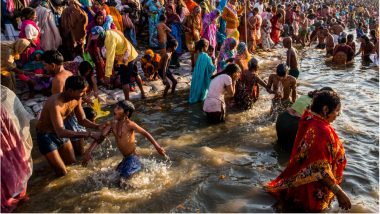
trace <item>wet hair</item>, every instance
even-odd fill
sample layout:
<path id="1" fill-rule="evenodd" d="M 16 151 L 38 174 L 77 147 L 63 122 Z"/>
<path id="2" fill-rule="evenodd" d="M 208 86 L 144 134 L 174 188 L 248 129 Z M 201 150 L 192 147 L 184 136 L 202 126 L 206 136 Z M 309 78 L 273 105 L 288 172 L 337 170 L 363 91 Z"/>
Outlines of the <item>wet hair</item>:
<path id="1" fill-rule="evenodd" d="M 22 9 L 21 13 L 23 18 L 25 19 L 29 19 L 30 20 L 36 12 L 35 9 L 34 9 L 30 7 L 25 7 L 27 8 Z"/>
<path id="2" fill-rule="evenodd" d="M 202 51 L 209 43 L 206 39 L 202 38 L 197 42 L 196 42 L 195 46 L 195 50 L 198 51 Z"/>
<path id="3" fill-rule="evenodd" d="M 64 91 L 66 91 L 70 89 L 75 91 L 77 90 L 81 90 L 85 89 L 88 85 L 87 81 L 82 77 L 80 76 L 71 76 L 67 78 L 65 82 Z"/>
<path id="4" fill-rule="evenodd" d="M 327 106 L 328 110 L 327 115 L 334 111 L 341 103 L 340 98 L 337 93 L 333 91 L 323 90 L 321 91 L 316 93 L 313 98 L 311 106 L 311 111 L 320 115 L 324 115 L 323 112 L 323 107 L 326 106 Z"/>
<path id="5" fill-rule="evenodd" d="M 173 39 L 169 39 L 171 40 L 168 40 L 167 45 L 166 44 L 167 49 L 174 49 L 177 45 L 178 47 L 178 43 L 177 40 Z"/>
<path id="6" fill-rule="evenodd" d="M 159 17 L 159 22 L 165 21 L 167 17 L 165 16 L 167 15 L 163 14 Z"/>
<path id="7" fill-rule="evenodd" d="M 81 62 L 78 68 L 79 71 L 81 76 L 85 78 L 86 79 L 88 83 L 90 88 L 92 89 L 94 84 L 92 81 L 93 68 L 91 64 L 89 62 L 85 61 Z M 89 72 L 89 73 L 86 77 L 86 73 Z"/>
<path id="8" fill-rule="evenodd" d="M 125 114 L 129 113 L 128 114 L 128 118 L 131 118 L 132 114 L 135 110 L 135 108 L 133 104 L 133 103 L 128 100 L 122 100 L 117 103 L 117 106 L 121 107 L 124 111 Z"/>
<path id="9" fill-rule="evenodd" d="M 95 120 L 95 119 L 97 115 L 97 114 L 93 108 L 88 106 L 84 107 L 83 106 L 83 110 L 87 119 L 91 121 Z"/>
<path id="10" fill-rule="evenodd" d="M 288 68 L 287 68 L 286 64 L 282 64 L 284 63 L 280 64 L 279 64 L 276 69 L 276 74 L 281 77 L 285 77 L 288 72 Z"/>
<path id="11" fill-rule="evenodd" d="M 63 65 L 64 59 L 63 55 L 57 50 L 47 50 L 49 51 L 45 51 L 41 58 L 45 63 L 50 64 Z"/>
<path id="12" fill-rule="evenodd" d="M 213 79 L 218 76 L 224 74 L 226 74 L 230 76 L 231 77 L 236 73 L 241 71 L 240 67 L 238 65 L 234 64 L 228 64 L 224 70 L 223 71 L 216 74 L 211 77 L 211 79 Z"/>
<path id="13" fill-rule="evenodd" d="M 308 92 L 308 96 L 311 98 L 313 98 L 316 94 L 317 93 L 321 91 L 325 91 L 323 90 L 330 91 L 335 91 L 330 87 L 325 87 L 321 88 L 321 89 Z"/>

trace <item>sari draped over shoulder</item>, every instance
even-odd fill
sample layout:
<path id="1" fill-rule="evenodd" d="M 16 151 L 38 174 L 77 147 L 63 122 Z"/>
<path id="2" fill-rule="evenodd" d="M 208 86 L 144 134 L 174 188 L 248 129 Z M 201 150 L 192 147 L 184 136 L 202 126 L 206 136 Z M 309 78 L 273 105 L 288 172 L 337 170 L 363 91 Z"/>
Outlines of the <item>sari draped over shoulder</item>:
<path id="1" fill-rule="evenodd" d="M 202 33 L 202 38 L 204 38 L 208 40 L 209 41 L 209 45 L 214 48 L 213 57 L 215 57 L 215 51 L 217 44 L 217 37 L 216 39 L 217 27 L 215 21 L 217 18 L 218 10 L 215 10 L 210 13 L 204 15 L 206 16 L 203 17 L 202 28 L 203 32 Z"/>
<path id="2" fill-rule="evenodd" d="M 329 177 L 336 185 L 342 182 L 343 171 L 346 165 L 345 151 L 342 143 L 332 126 L 326 120 L 306 110 L 300 120 L 298 131 L 288 166 L 277 178 L 265 185 L 266 190 L 278 197 L 285 197 L 286 204 L 310 212 L 319 212 L 327 208 L 333 199 L 334 195 L 330 189 L 320 181 L 325 177 Z"/>
<path id="3" fill-rule="evenodd" d="M 194 68 L 194 71 L 192 75 L 191 88 L 190 87 L 189 103 L 196 103 L 202 101 L 204 101 L 207 95 L 209 87 L 211 80 L 212 73 L 214 72 L 215 68 L 210 57 L 206 53 L 202 52 L 198 55 L 198 58 Z"/>

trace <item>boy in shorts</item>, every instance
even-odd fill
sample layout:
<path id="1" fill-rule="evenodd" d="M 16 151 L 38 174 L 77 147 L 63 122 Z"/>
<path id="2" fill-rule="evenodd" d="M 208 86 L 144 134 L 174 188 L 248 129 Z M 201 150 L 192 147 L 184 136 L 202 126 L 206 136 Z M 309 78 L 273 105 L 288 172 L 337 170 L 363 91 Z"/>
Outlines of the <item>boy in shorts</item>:
<path id="1" fill-rule="evenodd" d="M 116 169 L 120 174 L 124 178 L 128 178 L 137 172 L 141 169 L 141 164 L 137 155 L 136 155 L 135 132 L 137 132 L 141 134 L 152 143 L 155 148 L 159 154 L 165 156 L 165 151 L 146 130 L 141 127 L 134 122 L 130 119 L 135 109 L 134 105 L 128 100 L 119 101 L 114 109 L 114 120 L 106 123 L 103 129 L 102 134 L 103 138 L 98 141 L 95 141 L 85 153 L 83 159 L 82 165 L 86 166 L 88 161 L 91 159 L 91 152 L 103 141 L 105 136 L 109 134 L 112 131 L 115 137 L 117 146 L 119 150 L 124 157 Z"/>

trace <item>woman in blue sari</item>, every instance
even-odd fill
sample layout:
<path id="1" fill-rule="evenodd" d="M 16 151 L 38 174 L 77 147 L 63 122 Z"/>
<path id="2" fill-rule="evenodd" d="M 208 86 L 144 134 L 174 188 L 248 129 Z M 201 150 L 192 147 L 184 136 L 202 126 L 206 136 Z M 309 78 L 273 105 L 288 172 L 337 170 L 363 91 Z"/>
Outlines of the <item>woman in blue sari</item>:
<path id="1" fill-rule="evenodd" d="M 220 18 L 219 28 L 217 32 L 217 42 L 219 47 L 221 46 L 223 42 L 226 38 L 226 21 L 222 18 Z M 219 11 L 223 11 L 225 6 L 226 6 L 227 2 L 227 0 L 220 0 L 219 4 L 217 8 Z"/>
<path id="2" fill-rule="evenodd" d="M 152 48 L 158 48 L 158 41 L 157 30 L 157 26 L 159 22 L 159 18 L 163 12 L 163 7 L 158 0 L 148 0 L 148 1 L 145 6 L 147 7 L 149 16 L 149 46 Z"/>
<path id="3" fill-rule="evenodd" d="M 196 46 L 196 50 L 198 53 L 197 59 L 192 76 L 192 78 L 189 99 L 189 103 L 191 104 L 204 101 L 207 95 L 209 87 L 211 81 L 211 77 L 215 69 L 215 67 L 210 56 L 207 53 L 208 48 L 209 44 L 206 39 L 202 38 L 197 42 Z"/>

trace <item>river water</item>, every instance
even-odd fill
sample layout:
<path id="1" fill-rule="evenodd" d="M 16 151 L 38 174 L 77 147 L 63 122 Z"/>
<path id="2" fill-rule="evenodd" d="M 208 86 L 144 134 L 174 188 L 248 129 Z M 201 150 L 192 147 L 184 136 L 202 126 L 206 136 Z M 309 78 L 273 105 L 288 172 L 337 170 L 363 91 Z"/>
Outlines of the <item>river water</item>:
<path id="1" fill-rule="evenodd" d="M 34 173 L 29 182 L 29 200 L 19 206 L 16 212 L 274 212 L 273 205 L 276 201 L 262 190 L 262 184 L 276 177 L 286 165 L 289 156 L 276 146 L 275 124 L 268 119 L 272 96 L 263 91 L 262 95 L 252 110 L 244 112 L 230 110 L 226 123 L 212 126 L 207 124 L 201 110 L 201 104 L 189 106 L 187 102 L 188 92 L 181 92 L 175 97 L 169 97 L 166 101 L 160 98 L 134 102 L 137 110 L 132 119 L 148 130 L 166 150 L 170 160 L 160 157 L 148 141 L 137 134 L 138 153 L 143 164 L 143 169 L 126 182 L 120 182 L 114 169 L 122 158 L 115 144 L 112 136 L 94 152 L 94 160 L 85 168 L 79 165 L 69 166 L 69 174 L 56 180 L 45 159 L 39 155 L 37 147 L 33 149 Z M 357 63 L 346 68 L 337 68 L 326 64 L 322 56 L 324 52 L 308 50 L 301 54 L 301 72 L 299 80 L 298 94 L 305 94 L 310 91 L 326 86 L 334 88 L 342 97 L 342 112 L 333 125 L 344 142 L 348 162 L 344 174 L 343 189 L 348 193 L 353 205 L 349 212 L 377 212 L 379 207 L 379 73 L 377 69 L 361 66 L 360 57 L 356 58 Z M 266 57 L 258 57 L 261 61 L 261 75 L 265 80 L 286 51 L 282 50 L 277 53 L 266 53 Z M 335 200 L 328 212 L 343 212 Z"/>

